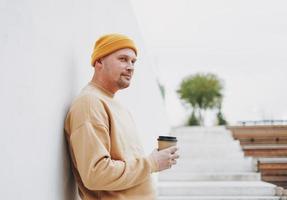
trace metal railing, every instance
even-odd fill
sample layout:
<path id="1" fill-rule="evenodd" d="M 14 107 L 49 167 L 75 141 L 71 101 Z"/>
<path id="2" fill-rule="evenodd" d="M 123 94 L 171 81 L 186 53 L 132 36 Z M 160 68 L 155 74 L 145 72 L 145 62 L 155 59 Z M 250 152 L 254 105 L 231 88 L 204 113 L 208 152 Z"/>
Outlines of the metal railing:
<path id="1" fill-rule="evenodd" d="M 246 121 L 238 121 L 238 124 L 245 126 L 250 125 L 287 125 L 287 120 L 248 120 Z"/>

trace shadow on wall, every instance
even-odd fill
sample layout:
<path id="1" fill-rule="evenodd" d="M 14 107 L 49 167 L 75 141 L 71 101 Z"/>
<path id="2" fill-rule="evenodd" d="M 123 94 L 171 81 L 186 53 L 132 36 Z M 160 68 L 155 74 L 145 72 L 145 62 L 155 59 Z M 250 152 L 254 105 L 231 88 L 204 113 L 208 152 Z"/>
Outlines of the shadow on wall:
<path id="1" fill-rule="evenodd" d="M 61 191 L 63 200 L 80 200 L 77 190 L 76 182 L 73 175 L 72 170 L 72 165 L 70 156 L 69 151 L 68 144 L 65 137 L 64 126 L 65 119 L 69 109 L 71 103 L 76 93 L 76 89 L 78 77 L 77 69 L 77 63 L 74 56 L 71 56 L 70 61 L 69 59 L 68 67 L 65 69 L 67 70 L 65 74 L 67 75 L 66 79 L 66 84 L 65 88 L 68 88 L 68 90 L 64 91 L 66 95 L 65 99 L 66 97 L 65 107 L 62 109 L 64 110 L 63 114 L 64 114 L 62 122 L 62 130 L 63 130 L 61 134 L 62 140 L 62 145 L 61 143 L 62 149 L 61 162 L 62 170 L 61 174 L 62 178 L 62 183 L 63 183 L 62 187 L 61 187 L 63 191 Z"/>
<path id="2" fill-rule="evenodd" d="M 63 192 L 63 200 L 78 200 L 77 196 L 77 192 L 76 183 L 72 172 L 71 165 L 71 159 L 69 155 L 68 146 L 64 136 L 64 131 L 63 134 L 63 152 L 62 150 L 63 154 L 62 157 L 64 158 L 62 164 L 63 169 L 62 178 L 64 184 L 63 187 L 64 191 Z"/>

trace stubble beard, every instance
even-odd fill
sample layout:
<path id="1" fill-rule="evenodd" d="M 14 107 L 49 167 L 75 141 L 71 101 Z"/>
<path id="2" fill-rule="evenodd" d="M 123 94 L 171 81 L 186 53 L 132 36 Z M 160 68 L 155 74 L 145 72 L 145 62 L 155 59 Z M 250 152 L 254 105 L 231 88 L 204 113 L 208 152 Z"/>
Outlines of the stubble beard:
<path id="1" fill-rule="evenodd" d="M 121 76 L 118 81 L 117 84 L 119 88 L 120 89 L 124 89 L 128 87 L 129 87 L 130 83 L 130 80 L 126 80 L 125 77 L 123 77 Z"/>

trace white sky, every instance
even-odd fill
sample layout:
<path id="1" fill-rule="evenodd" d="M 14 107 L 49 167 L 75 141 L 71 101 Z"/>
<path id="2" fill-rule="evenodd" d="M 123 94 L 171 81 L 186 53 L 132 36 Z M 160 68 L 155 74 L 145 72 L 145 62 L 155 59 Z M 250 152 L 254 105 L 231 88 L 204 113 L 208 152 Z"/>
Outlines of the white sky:
<path id="1" fill-rule="evenodd" d="M 287 86 L 286 82 L 287 72 L 287 1 L 267 0 L 164 0 L 131 0 L 137 18 L 148 49 L 154 59 L 157 75 L 167 91 L 167 97 L 166 102 L 171 124 L 176 125 L 182 124 L 185 117 L 188 113 L 182 106 L 175 92 L 184 76 L 200 72 L 211 72 L 217 74 L 225 83 L 223 111 L 228 121 L 234 123 L 240 120 L 287 119 Z M 207 119 L 207 124 L 211 124 L 214 120 L 209 113 Z"/>

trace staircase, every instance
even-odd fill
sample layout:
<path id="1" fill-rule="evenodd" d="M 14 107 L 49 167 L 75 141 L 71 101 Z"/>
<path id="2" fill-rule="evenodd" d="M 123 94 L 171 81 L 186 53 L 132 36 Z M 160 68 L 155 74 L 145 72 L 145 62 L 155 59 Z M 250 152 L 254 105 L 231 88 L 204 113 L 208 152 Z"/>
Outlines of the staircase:
<path id="1" fill-rule="evenodd" d="M 201 127 L 181 127 L 173 130 L 171 134 L 178 138 L 178 143 L 180 158 L 177 165 L 172 167 L 173 168 L 159 173 L 158 194 L 158 200 L 278 200 L 281 198 L 275 195 L 275 185 L 260 181 L 260 174 L 255 172 L 256 165 L 252 159 L 243 155 L 239 142 L 233 139 L 229 131 L 222 127 L 213 127 L 209 128 Z"/>

